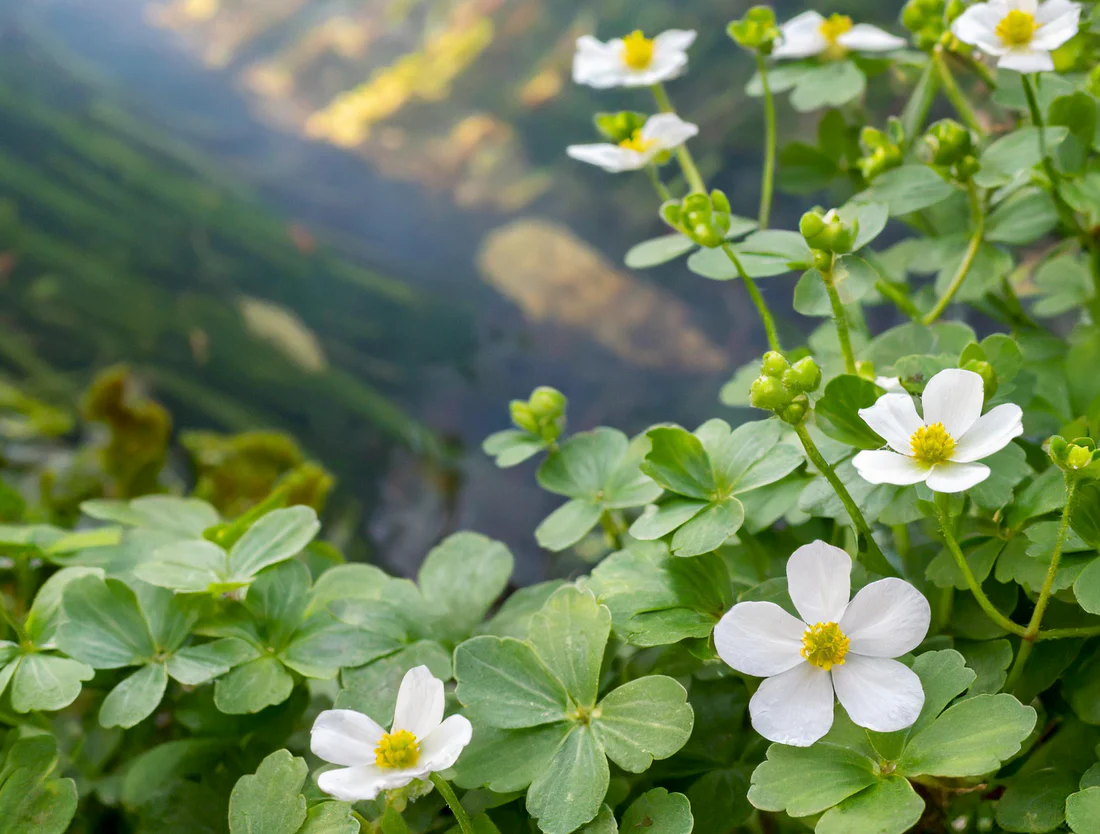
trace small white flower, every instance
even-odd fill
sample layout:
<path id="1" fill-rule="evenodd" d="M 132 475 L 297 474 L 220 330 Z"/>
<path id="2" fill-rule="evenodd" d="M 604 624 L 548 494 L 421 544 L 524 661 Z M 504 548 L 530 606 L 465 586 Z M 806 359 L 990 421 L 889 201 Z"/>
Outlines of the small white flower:
<path id="1" fill-rule="evenodd" d="M 675 113 L 662 113 L 650 117 L 642 128 L 635 131 L 634 135 L 616 145 L 608 143 L 574 145 L 567 147 L 567 154 L 574 159 L 599 166 L 612 173 L 641 169 L 652 163 L 660 154 L 675 149 L 698 133 L 698 127 L 681 119 Z"/>
<path id="2" fill-rule="evenodd" d="M 815 11 L 807 11 L 795 17 L 780 27 L 781 39 L 771 55 L 776 58 L 799 59 L 823 54 L 830 58 L 841 58 L 850 51 L 878 53 L 900 49 L 906 45 L 906 41 L 869 24 L 854 24 L 851 18 L 844 15 L 834 14 L 827 18 Z"/>
<path id="3" fill-rule="evenodd" d="M 875 484 L 909 485 L 924 481 L 934 492 L 955 493 L 964 491 L 989 478 L 990 468 L 978 461 L 1001 450 L 1023 432 L 1021 407 L 1013 404 L 998 405 L 982 417 L 984 386 L 981 376 L 971 371 L 949 369 L 937 373 L 928 383 L 922 396 L 923 420 L 917 413 L 912 397 L 905 393 L 889 393 L 879 398 L 873 406 L 859 410 L 860 417 L 878 434 L 885 439 L 892 450 L 861 451 L 852 461 L 863 479 Z"/>
<path id="4" fill-rule="evenodd" d="M 453 715 L 443 721 L 445 699 L 443 682 L 434 677 L 426 666 L 417 666 L 405 674 L 398 693 L 391 731 L 387 732 L 369 717 L 353 710 L 338 709 L 324 711 L 317 718 L 311 731 L 311 751 L 321 759 L 343 767 L 322 773 L 317 779 L 320 789 L 342 801 L 373 800 L 381 791 L 399 788 L 452 766 L 471 739 L 472 726 L 464 716 Z"/>
<path id="5" fill-rule="evenodd" d="M 969 7 L 956 19 L 951 28 L 953 35 L 963 42 L 977 47 L 987 54 L 998 58 L 998 67 L 1028 73 L 1054 70 L 1054 64 L 1050 53 L 1068 41 L 1077 33 L 1082 6 L 1069 0 L 1049 0 L 1041 3 L 1036 0 L 992 0 Z"/>
<path id="6" fill-rule="evenodd" d="M 696 31 L 668 30 L 652 39 L 645 38 L 641 31 L 636 31 L 625 38 L 617 38 L 604 43 L 591 36 L 582 36 L 577 40 L 573 66 L 573 81 L 596 88 L 651 86 L 676 77 L 684 71 L 688 62 L 687 50 L 696 38 Z"/>
<path id="7" fill-rule="evenodd" d="M 855 724 L 880 732 L 891 732 L 913 725 L 923 707 L 924 695 L 919 677 L 895 658 L 913 650 L 925 638 L 930 622 L 930 608 L 926 599 L 908 582 L 890 577 L 864 586 L 849 603 L 851 559 L 844 551 L 819 540 L 796 550 L 787 563 L 788 591 L 801 620 L 772 602 L 740 602 L 722 617 L 713 634 L 718 655 L 737 672 L 765 678 L 749 702 L 752 725 L 766 739 L 793 746 L 808 747 L 828 733 L 833 721 L 833 692 Z"/>

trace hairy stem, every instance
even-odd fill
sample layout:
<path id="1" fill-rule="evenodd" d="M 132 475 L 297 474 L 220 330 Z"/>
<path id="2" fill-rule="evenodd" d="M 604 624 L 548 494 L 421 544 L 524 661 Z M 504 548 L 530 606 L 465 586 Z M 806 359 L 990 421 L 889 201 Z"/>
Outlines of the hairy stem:
<path id="1" fill-rule="evenodd" d="M 1022 637 L 1025 632 L 1025 628 L 1011 620 L 997 609 L 985 594 L 973 573 L 954 535 L 953 525 L 948 508 L 949 496 L 944 493 L 935 493 L 935 505 L 939 522 L 944 539 L 969 589 L 986 615 L 1003 629 Z"/>
<path id="2" fill-rule="evenodd" d="M 857 373 L 855 358 L 852 346 L 849 326 L 846 313 L 834 280 L 835 255 L 829 268 L 821 271 L 822 279 L 832 307 L 834 323 L 836 327 L 841 350 L 845 363 L 846 373 L 853 375 Z"/>
<path id="3" fill-rule="evenodd" d="M 933 55 L 932 59 L 935 63 L 944 92 L 959 116 L 969 129 L 980 135 L 984 135 L 985 131 L 972 106 L 959 86 L 941 50 L 937 50 Z"/>
<path id="4" fill-rule="evenodd" d="M 863 537 L 866 547 L 866 562 L 869 569 L 886 576 L 897 576 L 897 572 L 885 557 L 874 538 L 870 527 L 859 508 L 831 465 L 826 460 L 817 447 L 804 424 L 794 426 L 795 431 L 801 442 L 809 459 L 828 481 L 835 491 L 857 530 Z"/>
<path id="5" fill-rule="evenodd" d="M 974 223 L 974 231 L 964 257 L 947 289 L 931 311 L 923 318 L 922 323 L 930 326 L 942 315 L 964 283 L 972 267 L 983 240 L 985 232 L 985 211 L 977 188 L 972 181 L 967 184 L 972 219 Z"/>
<path id="6" fill-rule="evenodd" d="M 762 230 L 767 228 L 769 224 L 773 197 L 777 141 L 776 111 L 774 99 L 769 83 L 767 65 L 763 56 L 757 51 L 756 60 L 759 74 L 761 79 L 764 99 L 766 133 L 765 138 L 765 157 L 758 220 L 758 227 Z"/>
<path id="7" fill-rule="evenodd" d="M 690 151 L 685 144 L 681 144 L 675 151 L 681 169 L 691 191 L 695 193 L 706 193 L 706 186 L 700 174 Z M 657 83 L 651 88 L 658 107 L 663 113 L 674 113 L 675 111 L 667 92 L 662 83 Z"/>
<path id="8" fill-rule="evenodd" d="M 758 311 L 766 332 L 768 343 L 771 350 L 781 352 L 781 348 L 773 315 L 767 305 L 754 280 L 748 275 L 734 250 L 730 244 L 724 242 L 722 249 L 733 264 L 739 276 L 745 285 L 752 300 Z"/>
<path id="9" fill-rule="evenodd" d="M 448 782 L 436 773 L 432 773 L 430 779 L 447 803 L 456 819 L 462 834 L 473 834 L 473 828 L 469 817 Z"/>

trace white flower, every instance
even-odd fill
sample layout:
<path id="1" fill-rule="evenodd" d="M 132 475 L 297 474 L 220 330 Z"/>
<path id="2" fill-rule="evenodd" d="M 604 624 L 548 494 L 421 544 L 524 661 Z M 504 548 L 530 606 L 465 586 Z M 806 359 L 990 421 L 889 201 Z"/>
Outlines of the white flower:
<path id="1" fill-rule="evenodd" d="M 796 550 L 787 563 L 788 591 L 801 620 L 771 602 L 740 602 L 722 617 L 713 634 L 718 655 L 737 672 L 765 678 L 748 704 L 754 729 L 771 741 L 802 747 L 810 746 L 828 732 L 833 722 L 833 691 L 855 724 L 880 732 L 892 732 L 912 725 L 923 707 L 924 695 L 919 677 L 895 658 L 912 650 L 925 638 L 930 622 L 930 604 L 910 583 L 890 577 L 866 585 L 849 603 L 851 559 L 844 551 L 819 540 Z"/>
<path id="2" fill-rule="evenodd" d="M 868 24 L 854 24 L 849 16 L 834 14 L 827 19 L 815 11 L 807 11 L 795 17 L 780 27 L 781 38 L 772 54 L 775 58 L 804 58 L 823 54 L 831 58 L 843 57 L 848 51 L 869 52 L 885 52 L 903 48 L 907 41 Z"/>
<path id="3" fill-rule="evenodd" d="M 687 50 L 696 38 L 696 31 L 668 30 L 652 39 L 645 38 L 641 31 L 636 31 L 625 38 L 617 38 L 604 43 L 591 36 L 582 36 L 577 40 L 573 66 L 573 81 L 599 89 L 619 87 L 651 86 L 676 77 L 684 71 L 688 62 Z"/>
<path id="4" fill-rule="evenodd" d="M 934 492 L 955 493 L 969 489 L 989 477 L 991 469 L 978 461 L 1001 450 L 1022 433 L 1022 410 L 1015 404 L 998 405 L 982 417 L 984 386 L 981 375 L 970 371 L 949 368 L 936 374 L 928 383 L 922 396 L 923 419 L 918 416 L 913 400 L 908 394 L 890 393 L 883 396 L 871 407 L 859 410 L 860 417 L 878 434 L 885 439 L 892 450 L 862 451 L 852 461 L 860 475 L 870 483 L 904 485 L 925 482 Z"/>
<path id="5" fill-rule="evenodd" d="M 320 759 L 343 767 L 322 773 L 317 779 L 320 789 L 342 801 L 372 800 L 383 790 L 396 789 L 452 766 L 471 739 L 472 725 L 464 716 L 454 715 L 444 720 L 444 683 L 434 677 L 426 666 L 417 666 L 405 674 L 398 693 L 391 731 L 387 732 L 369 717 L 353 710 L 340 709 L 323 711 L 317 718 L 311 731 L 311 749 Z"/>
<path id="6" fill-rule="evenodd" d="M 599 166 L 612 173 L 641 169 L 652 163 L 660 154 L 674 149 L 698 133 L 698 126 L 681 120 L 675 113 L 663 113 L 650 117 L 642 128 L 635 131 L 634 135 L 616 145 L 608 143 L 576 145 L 567 147 L 567 154 L 572 158 Z"/>
<path id="7" fill-rule="evenodd" d="M 976 46 L 985 53 L 998 58 L 998 67 L 1025 73 L 1055 70 L 1050 52 L 1068 41 L 1077 33 L 1082 6 L 1069 0 L 1049 0 L 1041 3 L 1036 0 L 992 0 L 969 7 L 956 19 L 950 30 L 961 41 Z"/>

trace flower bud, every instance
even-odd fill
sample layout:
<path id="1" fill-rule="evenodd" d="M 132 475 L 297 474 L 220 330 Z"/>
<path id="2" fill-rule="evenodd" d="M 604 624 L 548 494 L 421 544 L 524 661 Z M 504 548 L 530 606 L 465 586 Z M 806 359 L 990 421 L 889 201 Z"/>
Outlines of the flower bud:
<path id="1" fill-rule="evenodd" d="M 944 17 L 945 7 L 944 0 L 910 0 L 903 8 L 901 16 L 901 21 L 904 26 L 913 33 L 915 41 L 918 47 L 924 50 L 929 50 L 934 47 L 947 28 Z"/>
<path id="2" fill-rule="evenodd" d="M 546 386 L 539 386 L 532 394 L 529 400 L 529 407 L 538 420 L 553 420 L 560 416 L 564 413 L 567 401 L 564 395 L 556 389 Z"/>
<path id="3" fill-rule="evenodd" d="M 796 362 L 782 375 L 782 380 L 786 387 L 792 391 L 803 394 L 815 391 L 820 385 L 822 378 L 822 371 L 812 357 L 805 357 Z"/>
<path id="4" fill-rule="evenodd" d="M 979 374 L 982 378 L 983 382 L 985 402 L 987 402 L 995 396 L 998 386 L 998 380 L 996 371 L 991 364 L 986 361 L 974 359 L 967 362 L 963 367 L 963 369 Z"/>
<path id="5" fill-rule="evenodd" d="M 962 125 L 951 119 L 944 119 L 932 125 L 921 138 L 918 150 L 919 157 L 928 164 L 940 166 L 949 166 L 961 161 L 964 157 L 973 153 L 974 145 L 972 134 Z"/>
<path id="6" fill-rule="evenodd" d="M 791 368 L 790 363 L 778 351 L 769 351 L 763 356 L 761 369 L 762 375 L 771 377 L 780 378 L 787 371 Z"/>
<path id="7" fill-rule="evenodd" d="M 904 160 L 900 144 L 903 138 L 900 121 L 893 119 L 890 126 L 890 134 L 869 126 L 864 127 L 860 136 L 860 145 L 863 155 L 857 163 L 865 179 L 869 182 L 886 171 L 900 166 Z"/>
<path id="8" fill-rule="evenodd" d="M 761 376 L 754 381 L 750 390 L 750 403 L 753 407 L 769 411 L 778 412 L 787 407 L 792 401 L 793 397 L 781 380 L 772 376 Z"/>
<path id="9" fill-rule="evenodd" d="M 540 434 L 540 429 L 539 422 L 529 404 L 520 400 L 514 400 L 509 403 L 512 422 L 519 428 L 534 434 Z"/>
<path id="10" fill-rule="evenodd" d="M 728 35 L 736 42 L 745 49 L 758 52 L 763 55 L 770 55 L 780 35 L 774 12 L 769 6 L 754 6 L 748 10 L 741 20 L 731 22 L 727 28 Z"/>
<path id="11" fill-rule="evenodd" d="M 1063 471 L 1076 477 L 1100 478 L 1100 452 L 1096 447 L 1095 441 L 1087 437 L 1078 438 L 1068 442 L 1060 436 L 1054 436 L 1048 441 L 1047 448 L 1052 461 Z"/>
<path id="12" fill-rule="evenodd" d="M 800 220 L 799 229 L 801 234 L 808 242 L 823 232 L 826 226 L 823 214 L 820 209 L 816 209 L 804 214 Z"/>
<path id="13" fill-rule="evenodd" d="M 831 269 L 833 264 L 833 257 L 832 253 L 818 250 L 813 250 L 812 255 L 812 260 L 814 268 L 820 272 L 824 273 Z"/>
<path id="14" fill-rule="evenodd" d="M 850 224 L 846 224 L 834 209 L 823 215 L 816 210 L 804 214 L 800 222 L 800 231 L 811 249 L 836 254 L 842 254 L 852 251 L 858 232 L 858 224 L 855 220 Z"/>
<path id="15" fill-rule="evenodd" d="M 710 195 L 695 193 L 689 195 L 678 203 L 671 201 L 665 203 L 661 209 L 661 216 L 668 224 L 701 246 L 715 249 L 724 243 L 731 224 L 731 207 L 728 199 L 722 191 L 715 190 Z"/>
<path id="16" fill-rule="evenodd" d="M 961 159 L 954 167 L 954 176 L 958 181 L 965 182 L 971 179 L 980 169 L 980 164 L 976 156 L 969 154 Z"/>
<path id="17" fill-rule="evenodd" d="M 798 425 L 802 423 L 808 411 L 808 402 L 805 396 L 800 396 L 784 409 L 778 415 L 783 421 L 791 425 Z"/>
<path id="18" fill-rule="evenodd" d="M 613 113 L 599 113 L 594 116 L 594 123 L 597 131 L 611 143 L 617 144 L 630 139 L 643 127 L 647 119 L 646 114 L 632 111 L 624 111 Z"/>

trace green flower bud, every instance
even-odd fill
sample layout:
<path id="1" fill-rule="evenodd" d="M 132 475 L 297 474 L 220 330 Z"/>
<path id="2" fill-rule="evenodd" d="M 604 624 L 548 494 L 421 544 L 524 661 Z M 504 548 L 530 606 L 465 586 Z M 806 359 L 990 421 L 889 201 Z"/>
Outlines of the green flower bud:
<path id="1" fill-rule="evenodd" d="M 1084 468 L 1091 464 L 1093 459 L 1093 452 L 1081 446 L 1075 445 L 1069 448 L 1066 460 L 1068 467 L 1075 470 Z"/>
<path id="2" fill-rule="evenodd" d="M 778 378 L 771 376 L 761 376 L 754 381 L 750 390 L 750 403 L 753 407 L 769 411 L 778 412 L 787 407 L 793 401 L 793 396 Z"/>
<path id="3" fill-rule="evenodd" d="M 858 232 L 858 224 L 855 220 L 850 224 L 846 224 L 834 209 L 823 216 L 816 211 L 805 213 L 800 222 L 800 231 L 811 249 L 836 254 L 842 254 L 852 251 Z"/>
<path id="4" fill-rule="evenodd" d="M 799 229 L 803 237 L 808 241 L 818 236 L 825 229 L 826 225 L 823 213 L 818 208 L 804 214 L 800 220 Z"/>
<path id="5" fill-rule="evenodd" d="M 630 139 L 643 127 L 648 118 L 646 114 L 632 111 L 624 111 L 612 113 L 597 113 L 594 118 L 594 124 L 597 131 L 611 143 L 617 144 Z"/>
<path id="6" fill-rule="evenodd" d="M 919 157 L 928 164 L 940 166 L 950 166 L 962 160 L 965 156 L 972 155 L 974 148 L 973 137 L 963 125 L 951 119 L 944 119 L 932 125 L 921 138 L 918 150 Z"/>
<path id="7" fill-rule="evenodd" d="M 823 273 L 831 269 L 833 265 L 833 253 L 818 250 L 814 250 L 812 253 L 813 264 L 814 268 Z"/>
<path id="8" fill-rule="evenodd" d="M 535 389 L 529 400 L 530 408 L 538 420 L 552 420 L 562 415 L 565 410 L 567 400 L 561 392 L 551 387 L 543 386 Z"/>
<path id="9" fill-rule="evenodd" d="M 518 428 L 533 434 L 540 434 L 540 429 L 539 422 L 528 403 L 520 400 L 512 400 L 510 404 L 511 419 Z"/>
<path id="10" fill-rule="evenodd" d="M 798 393 L 807 393 L 815 391 L 820 385 L 822 378 L 822 371 L 812 357 L 805 357 L 795 363 L 788 371 L 783 374 L 782 380 L 789 389 Z"/>
<path id="11" fill-rule="evenodd" d="M 665 203 L 661 210 L 661 216 L 668 224 L 700 245 L 709 248 L 716 248 L 724 243 L 731 224 L 729 200 L 723 192 L 716 190 L 709 195 L 696 193 L 688 195 L 679 203 L 672 201 Z"/>
<path id="12" fill-rule="evenodd" d="M 1087 437 L 1081 437 L 1068 442 L 1060 436 L 1054 436 L 1048 441 L 1047 448 L 1052 461 L 1061 469 L 1067 473 L 1071 473 L 1075 477 L 1083 477 L 1092 479 L 1100 478 L 1100 454 L 1097 450 L 1095 441 Z"/>
<path id="13" fill-rule="evenodd" d="M 762 375 L 771 377 L 780 378 L 792 367 L 787 359 L 780 353 L 776 351 L 769 351 L 763 356 L 761 369 Z"/>
<path id="14" fill-rule="evenodd" d="M 792 402 L 792 403 L 780 412 L 778 416 L 785 422 L 791 425 L 798 425 L 802 423 L 808 411 L 808 401 L 803 395 Z"/>
<path id="15" fill-rule="evenodd" d="M 988 402 L 995 395 L 998 388 L 998 381 L 997 374 L 992 365 L 986 361 L 974 359 L 967 362 L 963 365 L 963 369 L 979 374 L 983 381 L 985 402 Z"/>
<path id="16" fill-rule="evenodd" d="M 954 167 L 954 176 L 958 181 L 965 182 L 971 179 L 980 169 L 980 164 L 976 156 L 971 154 L 963 157 Z"/>
<path id="17" fill-rule="evenodd" d="M 659 211 L 661 218 L 670 226 L 676 229 L 680 229 L 682 222 L 682 208 L 679 202 L 673 201 L 669 201 L 662 204 Z"/>
<path id="18" fill-rule="evenodd" d="M 736 42 L 745 49 L 758 52 L 763 55 L 770 55 L 780 35 L 774 12 L 769 6 L 756 6 L 749 9 L 741 20 L 731 22 L 727 28 L 728 35 Z"/>
<path id="19" fill-rule="evenodd" d="M 949 27 L 966 9 L 968 4 L 963 0 L 949 0 L 946 5 L 944 18 L 946 23 Z"/>

